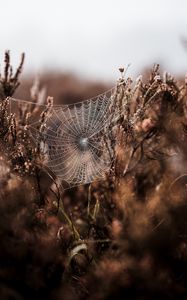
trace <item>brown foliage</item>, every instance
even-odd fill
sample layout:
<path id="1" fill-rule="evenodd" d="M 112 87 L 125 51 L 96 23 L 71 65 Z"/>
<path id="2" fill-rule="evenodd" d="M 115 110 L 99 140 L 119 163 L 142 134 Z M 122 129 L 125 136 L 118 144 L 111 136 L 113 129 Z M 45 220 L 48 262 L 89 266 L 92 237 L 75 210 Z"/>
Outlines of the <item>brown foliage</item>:
<path id="1" fill-rule="evenodd" d="M 48 108 L 52 105 L 52 99 L 48 97 L 48 103 L 43 112 L 38 110 L 37 105 L 18 106 L 10 114 L 9 107 L 10 101 L 6 98 L 12 95 L 18 85 L 18 78 L 22 67 L 23 59 L 14 77 L 11 70 L 9 52 L 5 56 L 5 70 L 0 82 L 1 99 L 0 108 L 0 137 L 1 149 L 0 168 L 1 172 L 0 181 L 0 212 L 1 216 L 0 227 L 1 246 L 0 251 L 0 299 L 33 299 L 38 297 L 51 299 L 186 299 L 187 289 L 187 224 L 186 220 L 187 208 L 187 176 L 186 172 L 187 160 L 187 82 L 178 83 L 168 74 L 160 75 L 158 64 L 154 67 L 145 83 L 140 76 L 134 84 L 130 78 L 125 79 L 121 70 L 122 77 L 118 80 L 114 96 L 118 113 L 115 124 L 111 128 L 111 136 L 116 138 L 115 144 L 111 138 L 113 163 L 110 174 L 106 174 L 106 180 L 102 182 L 95 182 L 88 186 L 76 187 L 70 190 L 62 191 L 57 180 L 42 168 L 40 148 L 33 145 L 28 134 L 29 118 L 40 117 L 38 131 L 44 126 Z M 43 102 L 39 86 L 36 82 L 31 95 L 36 104 Z M 86 97 L 82 88 L 80 92 L 81 99 Z M 71 96 L 68 101 L 75 101 Z M 87 205 L 89 199 L 89 210 Z"/>

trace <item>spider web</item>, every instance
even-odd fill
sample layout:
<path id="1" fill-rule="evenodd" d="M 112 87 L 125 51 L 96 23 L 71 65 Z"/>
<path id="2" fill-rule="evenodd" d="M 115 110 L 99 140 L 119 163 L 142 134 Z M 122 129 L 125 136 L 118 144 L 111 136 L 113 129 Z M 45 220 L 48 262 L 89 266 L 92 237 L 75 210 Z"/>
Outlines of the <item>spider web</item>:
<path id="1" fill-rule="evenodd" d="M 48 113 L 43 130 L 39 131 L 36 124 L 30 124 L 30 131 L 33 139 L 36 144 L 40 143 L 40 148 L 44 156 L 43 164 L 55 174 L 61 181 L 65 181 L 70 186 L 85 184 L 89 183 L 95 180 L 101 179 L 105 177 L 106 172 L 109 172 L 112 163 L 111 146 L 111 141 L 109 137 L 109 129 L 114 117 L 115 112 L 114 105 L 114 99 L 112 96 L 113 89 L 110 91 L 88 100 L 70 105 L 56 105 L 52 106 Z"/>

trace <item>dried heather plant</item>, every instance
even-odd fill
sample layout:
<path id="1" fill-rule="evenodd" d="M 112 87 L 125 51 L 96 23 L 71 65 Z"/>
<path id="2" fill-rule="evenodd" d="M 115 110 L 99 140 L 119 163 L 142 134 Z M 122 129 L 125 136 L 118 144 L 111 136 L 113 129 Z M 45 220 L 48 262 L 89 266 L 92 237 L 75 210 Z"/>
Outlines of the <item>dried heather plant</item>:
<path id="1" fill-rule="evenodd" d="M 116 109 L 115 122 L 109 126 L 109 141 L 102 141 L 109 147 L 112 163 L 111 173 L 107 174 L 105 180 L 63 191 L 58 181 L 48 172 L 43 170 L 42 162 L 41 144 L 33 145 L 29 135 L 29 123 L 37 118 L 39 134 L 43 132 L 48 114 L 53 104 L 52 98 L 48 97 L 46 109 L 38 108 L 37 103 L 42 104 L 45 98 L 38 80 L 36 80 L 31 90 L 31 98 L 34 104 L 16 105 L 10 109 L 10 103 L 7 97 L 12 95 L 18 85 L 18 80 L 24 59 L 13 77 L 9 53 L 6 52 L 4 73 L 0 81 L 1 100 L 0 105 L 0 141 L 1 145 L 0 162 L 0 211 L 1 215 L 0 228 L 1 247 L 0 252 L 0 299 L 34 299 L 38 297 L 48 299 L 59 299 L 64 298 L 77 300 L 84 299 L 141 299 L 186 299 L 187 238 L 186 207 L 187 194 L 186 189 L 187 177 L 186 173 L 187 161 L 187 78 L 178 82 L 168 73 L 160 74 L 159 66 L 155 65 L 151 71 L 149 78 L 139 77 L 135 82 L 124 76 L 124 69 L 120 69 L 120 76 L 114 94 L 115 105 L 109 109 Z"/>
<path id="2" fill-rule="evenodd" d="M 11 65 L 10 64 L 10 55 L 9 51 L 6 51 L 5 54 L 4 63 L 5 61 L 4 73 L 2 74 L 0 74 L 0 100 L 4 100 L 8 97 L 13 95 L 15 91 L 18 87 L 20 83 L 19 80 L 20 75 L 22 71 L 25 56 L 24 53 L 21 56 L 21 60 L 19 65 L 15 73 L 13 73 L 13 69 Z"/>

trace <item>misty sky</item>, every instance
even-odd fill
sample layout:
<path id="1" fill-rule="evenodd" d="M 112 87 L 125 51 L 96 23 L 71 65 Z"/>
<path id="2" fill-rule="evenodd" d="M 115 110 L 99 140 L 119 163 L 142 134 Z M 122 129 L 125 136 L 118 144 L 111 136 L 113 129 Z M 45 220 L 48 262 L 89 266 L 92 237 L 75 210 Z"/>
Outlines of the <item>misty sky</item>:
<path id="1" fill-rule="evenodd" d="M 32 72 L 42 72 L 46 69 L 58 69 L 62 71 L 71 71 L 87 78 L 96 78 L 105 80 L 114 79 L 118 76 L 118 67 L 132 63 L 127 75 L 136 75 L 145 67 L 157 62 L 162 64 L 164 68 L 173 73 L 187 73 L 187 55 L 181 43 L 181 37 L 187 37 L 187 0 L 181 0 L 111 0 L 32 0 L 8 0 L 4 1 L 0 0 L 0 52 L 2 59 L 4 50 L 10 49 L 15 65 L 19 58 L 19 54 L 24 51 L 26 55 L 25 73 Z"/>

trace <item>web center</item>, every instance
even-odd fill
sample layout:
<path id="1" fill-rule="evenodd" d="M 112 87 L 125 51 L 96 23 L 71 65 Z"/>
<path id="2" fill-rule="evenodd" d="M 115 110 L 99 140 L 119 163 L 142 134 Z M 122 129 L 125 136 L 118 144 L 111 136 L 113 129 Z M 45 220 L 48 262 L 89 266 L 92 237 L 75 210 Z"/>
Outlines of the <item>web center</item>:
<path id="1" fill-rule="evenodd" d="M 79 146 L 82 151 L 84 151 L 88 149 L 88 145 L 89 143 L 88 138 L 85 137 L 81 137 L 79 140 Z"/>

